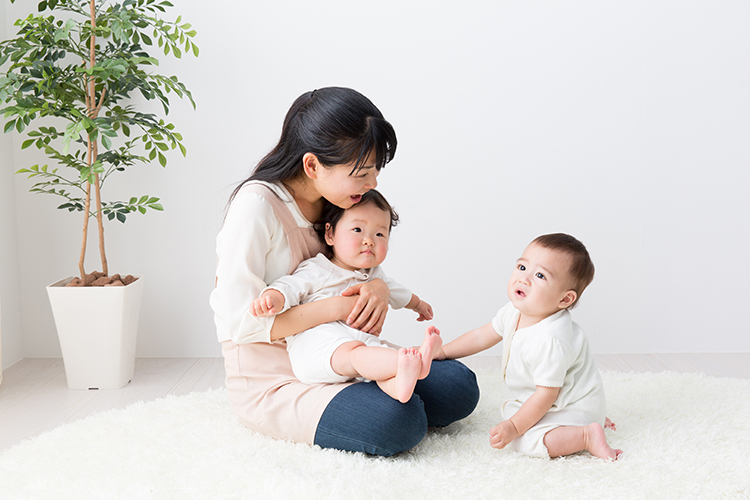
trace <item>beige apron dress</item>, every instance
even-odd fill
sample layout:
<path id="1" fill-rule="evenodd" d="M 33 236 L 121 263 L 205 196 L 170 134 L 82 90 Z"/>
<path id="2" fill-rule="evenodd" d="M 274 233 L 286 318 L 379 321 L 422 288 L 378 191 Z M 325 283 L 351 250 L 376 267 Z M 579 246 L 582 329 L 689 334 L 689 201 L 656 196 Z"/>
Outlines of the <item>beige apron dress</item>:
<path id="1" fill-rule="evenodd" d="M 286 342 L 238 344 L 226 340 L 222 345 L 222 353 L 225 359 L 226 385 L 231 405 L 244 425 L 250 429 L 278 439 L 313 444 L 318 423 L 325 409 L 336 394 L 351 384 L 343 383 L 306 385 L 298 381 L 293 374 L 286 348 Z M 261 183 L 249 183 L 244 188 L 260 195 L 269 203 L 282 224 L 291 250 L 290 275 L 302 261 L 314 256 L 322 250 L 322 244 L 312 228 L 299 227 L 285 202 L 271 189 Z"/>

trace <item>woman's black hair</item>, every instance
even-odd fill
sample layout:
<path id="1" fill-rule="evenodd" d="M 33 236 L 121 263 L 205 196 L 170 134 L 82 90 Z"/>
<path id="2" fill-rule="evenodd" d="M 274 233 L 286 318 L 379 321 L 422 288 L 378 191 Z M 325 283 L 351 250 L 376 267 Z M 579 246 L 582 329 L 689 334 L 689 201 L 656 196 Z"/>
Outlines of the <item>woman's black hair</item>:
<path id="1" fill-rule="evenodd" d="M 334 232 L 341 218 L 346 210 L 327 202 L 320 217 L 313 227 L 324 246 L 324 254 L 330 259 L 333 255 L 332 247 L 328 245 L 325 238 L 326 227 L 329 223 Z M 365 193 L 360 200 L 354 207 L 364 205 L 370 203 L 374 204 L 383 211 L 389 213 L 390 219 L 389 232 L 399 223 L 399 215 L 380 192 L 373 189 Z"/>
<path id="2" fill-rule="evenodd" d="M 367 97 L 352 89 L 339 87 L 327 87 L 308 92 L 296 99 L 285 117 L 279 142 L 274 149 L 261 160 L 250 177 L 242 182 L 232 193 L 231 201 L 244 184 L 252 180 L 275 182 L 290 180 L 302 174 L 302 157 L 307 153 L 313 153 L 321 164 L 328 167 L 354 162 L 353 173 L 363 167 L 370 154 L 374 151 L 375 167 L 379 172 L 395 155 L 397 141 L 394 129 L 378 109 Z"/>

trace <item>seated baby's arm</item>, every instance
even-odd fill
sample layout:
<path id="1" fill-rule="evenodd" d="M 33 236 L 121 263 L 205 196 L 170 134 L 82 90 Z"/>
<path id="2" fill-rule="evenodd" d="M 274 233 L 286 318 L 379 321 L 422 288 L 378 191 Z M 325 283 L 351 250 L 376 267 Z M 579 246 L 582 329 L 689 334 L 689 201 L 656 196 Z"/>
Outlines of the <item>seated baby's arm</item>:
<path id="1" fill-rule="evenodd" d="M 432 320 L 434 316 L 433 311 L 431 305 L 424 301 L 419 298 L 416 294 L 412 294 L 411 300 L 409 302 L 405 307 L 406 308 L 414 311 L 419 314 L 417 321 L 427 321 Z"/>
<path id="2" fill-rule="evenodd" d="M 455 359 L 464 357 L 481 352 L 499 343 L 503 338 L 495 330 L 491 322 L 480 327 L 470 331 L 462 335 L 456 339 L 442 346 L 442 348 L 435 358 L 436 360 L 449 359 Z"/>
<path id="3" fill-rule="evenodd" d="M 551 408 L 558 396 L 560 388 L 537 386 L 534 394 L 525 402 L 522 405 L 518 412 L 509 419 L 503 421 L 490 430 L 490 446 L 500 449 L 504 448 L 517 437 L 522 435 L 537 423 Z"/>
<path id="4" fill-rule="evenodd" d="M 267 289 L 259 297 L 254 300 L 251 306 L 251 312 L 254 317 L 264 317 L 273 316 L 279 313 L 283 310 L 285 302 L 284 296 L 280 291 L 273 289 Z"/>

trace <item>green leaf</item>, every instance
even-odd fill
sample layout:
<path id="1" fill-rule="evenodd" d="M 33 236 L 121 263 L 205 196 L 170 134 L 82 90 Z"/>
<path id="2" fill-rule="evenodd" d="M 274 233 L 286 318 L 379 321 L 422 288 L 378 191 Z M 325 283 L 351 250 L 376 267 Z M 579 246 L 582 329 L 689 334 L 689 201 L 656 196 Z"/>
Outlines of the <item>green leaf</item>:
<path id="1" fill-rule="evenodd" d="M 123 223 L 126 221 L 126 217 L 123 213 L 119 212 L 118 212 L 116 216 L 119 221 Z"/>
<path id="2" fill-rule="evenodd" d="M 15 124 L 16 120 L 14 119 L 5 124 L 4 131 L 6 133 L 13 129 L 15 126 Z"/>
<path id="3" fill-rule="evenodd" d="M 32 145 L 35 141 L 35 139 L 31 139 L 24 141 L 22 144 L 21 149 L 25 149 Z"/>
<path id="4" fill-rule="evenodd" d="M 163 205 L 156 203 L 158 204 L 153 204 L 148 206 L 153 209 L 158 211 L 162 211 L 164 210 L 162 206 Z"/>
<path id="5" fill-rule="evenodd" d="M 166 167 L 167 163 L 167 160 L 165 156 L 160 152 L 158 154 L 159 159 L 159 163 L 160 163 L 162 167 Z"/>

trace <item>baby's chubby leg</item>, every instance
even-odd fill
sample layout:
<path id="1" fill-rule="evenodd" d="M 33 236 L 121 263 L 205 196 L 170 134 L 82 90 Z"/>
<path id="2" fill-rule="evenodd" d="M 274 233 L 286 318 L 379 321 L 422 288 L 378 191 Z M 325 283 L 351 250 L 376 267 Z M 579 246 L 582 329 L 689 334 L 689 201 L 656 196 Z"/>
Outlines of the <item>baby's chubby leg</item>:
<path id="1" fill-rule="evenodd" d="M 544 438 L 544 443 L 551 458 L 570 455 L 585 450 L 597 457 L 610 460 L 617 460 L 622 453 L 622 450 L 612 448 L 608 445 L 604 431 L 601 425 L 597 423 L 592 423 L 585 426 L 564 426 L 556 428 L 548 432 Z M 608 424 L 613 425 L 610 421 Z"/>
<path id="2" fill-rule="evenodd" d="M 442 339 L 440 336 L 440 332 L 435 326 L 428 326 L 425 332 L 425 337 L 423 343 L 418 349 L 421 354 L 422 369 L 419 378 L 421 380 L 425 378 L 429 375 L 431 364 L 434 358 L 439 351 L 442 345 Z"/>
<path id="3" fill-rule="evenodd" d="M 353 378 L 358 377 L 363 377 L 377 382 L 383 391 L 395 399 L 403 403 L 410 400 L 423 366 L 421 353 L 415 348 L 402 348 L 397 351 L 386 347 L 370 347 L 359 341 L 353 341 L 342 344 L 334 353 L 331 359 L 331 368 L 340 375 Z"/>

